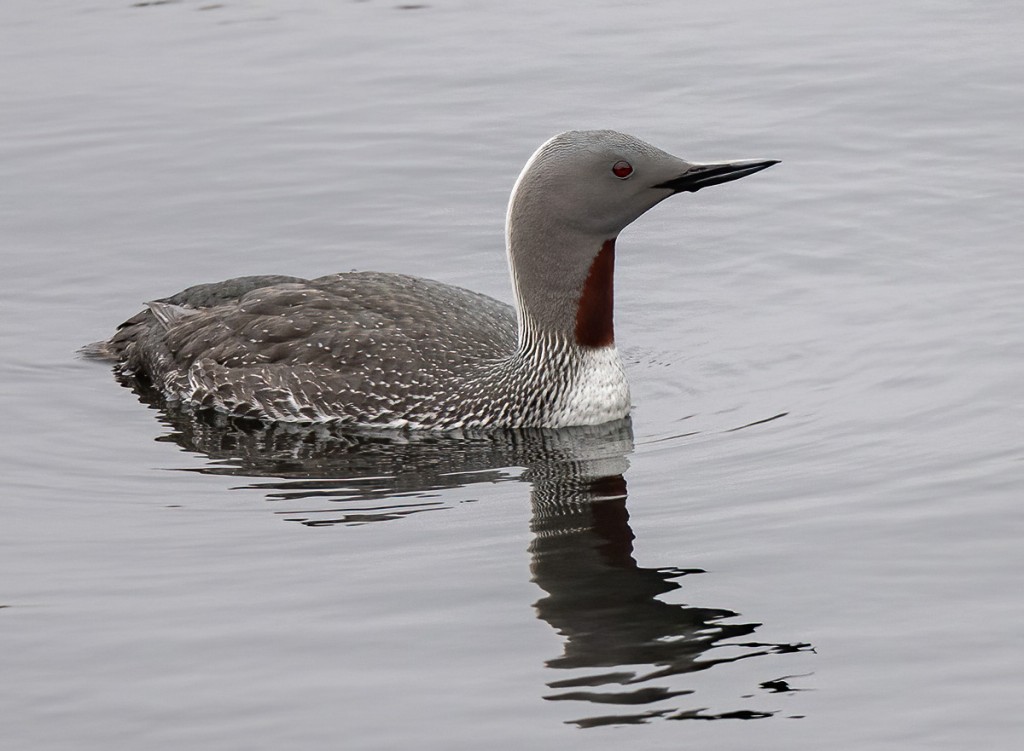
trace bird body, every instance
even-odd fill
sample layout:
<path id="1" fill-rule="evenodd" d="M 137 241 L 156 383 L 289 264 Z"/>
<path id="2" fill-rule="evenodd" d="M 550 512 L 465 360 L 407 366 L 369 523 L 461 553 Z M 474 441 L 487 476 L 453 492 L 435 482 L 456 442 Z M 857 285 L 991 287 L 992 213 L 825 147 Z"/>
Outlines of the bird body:
<path id="1" fill-rule="evenodd" d="M 743 162 L 714 165 L 691 165 L 635 138 L 610 131 L 571 131 L 552 138 L 532 155 L 513 189 L 506 222 L 506 243 L 516 306 L 454 286 L 400 274 L 350 272 L 306 280 L 293 277 L 246 277 L 196 286 L 154 303 L 124 323 L 110 340 L 95 345 L 91 353 L 116 360 L 120 373 L 147 380 L 169 400 L 185 406 L 267 421 L 442 430 L 497 427 L 558 427 L 604 423 L 628 415 L 630 391 L 615 345 L 613 322 L 615 240 L 622 228 L 666 197 L 754 173 L 775 162 Z"/>

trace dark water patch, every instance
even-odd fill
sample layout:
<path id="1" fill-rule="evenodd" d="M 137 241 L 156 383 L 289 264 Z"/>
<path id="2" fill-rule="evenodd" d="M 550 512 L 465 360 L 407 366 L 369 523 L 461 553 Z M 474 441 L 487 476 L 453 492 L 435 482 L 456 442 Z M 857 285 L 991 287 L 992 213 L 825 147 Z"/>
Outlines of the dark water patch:
<path id="1" fill-rule="evenodd" d="M 790 681 L 795 678 L 805 678 L 810 674 L 803 674 L 801 675 L 790 675 L 763 682 L 759 684 L 760 688 L 771 693 L 790 693 L 800 691 L 806 691 L 811 689 L 797 688 L 791 685 Z"/>
<path id="2" fill-rule="evenodd" d="M 750 710 L 742 710 L 720 713 L 709 713 L 704 710 L 687 710 L 671 716 L 667 719 L 678 720 L 746 720 L 763 719 L 775 716 L 776 712 L 765 712 Z"/>

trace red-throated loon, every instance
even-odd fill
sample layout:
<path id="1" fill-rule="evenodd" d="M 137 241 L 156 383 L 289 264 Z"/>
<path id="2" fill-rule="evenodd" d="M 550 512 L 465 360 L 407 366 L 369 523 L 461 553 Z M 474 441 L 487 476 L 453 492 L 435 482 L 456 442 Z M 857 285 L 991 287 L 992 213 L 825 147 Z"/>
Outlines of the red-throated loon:
<path id="1" fill-rule="evenodd" d="M 367 272 L 342 273 L 309 280 L 281 276 L 247 277 L 196 286 L 154 303 L 122 325 L 110 340 L 92 346 L 90 354 L 115 359 L 120 372 L 148 381 L 173 403 L 266 421 L 441 430 L 496 427 L 557 427 L 597 424 L 626 417 L 630 408 L 629 389 L 615 345 L 612 311 L 615 240 L 622 229 L 667 197 L 744 177 L 778 163 L 773 160 L 691 164 L 633 137 L 609 130 L 564 132 L 550 139 L 531 156 L 515 184 L 507 211 L 506 242 L 515 300 L 515 307 L 458 287 L 404 275 Z"/>

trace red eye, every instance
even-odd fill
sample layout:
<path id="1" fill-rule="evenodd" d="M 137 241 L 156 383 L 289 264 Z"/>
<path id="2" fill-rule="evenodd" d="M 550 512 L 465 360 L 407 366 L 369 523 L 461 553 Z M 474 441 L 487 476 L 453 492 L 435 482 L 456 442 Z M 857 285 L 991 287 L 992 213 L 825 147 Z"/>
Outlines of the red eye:
<path id="1" fill-rule="evenodd" d="M 613 164 L 612 171 L 615 176 L 621 179 L 629 178 L 633 171 L 633 167 L 628 161 L 621 160 Z"/>

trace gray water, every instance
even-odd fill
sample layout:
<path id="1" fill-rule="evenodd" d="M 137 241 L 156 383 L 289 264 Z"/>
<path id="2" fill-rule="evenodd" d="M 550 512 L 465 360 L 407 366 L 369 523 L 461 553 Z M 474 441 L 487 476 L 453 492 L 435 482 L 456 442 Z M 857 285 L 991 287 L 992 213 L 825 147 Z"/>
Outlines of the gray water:
<path id="1" fill-rule="evenodd" d="M 695 2 L 596 3 L 162 2 L 54 0 L 0 5 L 0 319 L 3 487 L 0 532 L 0 715 L 4 749 L 465 749 L 498 748 L 1018 749 L 1024 737 L 1023 552 L 1024 150 L 1020 4 L 1007 2 Z M 663 203 L 619 238 L 616 324 L 635 400 L 631 426 L 473 438 L 302 435 L 234 429 L 150 408 L 77 351 L 152 300 L 195 283 L 251 273 L 314 275 L 350 269 L 404 270 L 511 299 L 501 244 L 504 202 L 524 159 L 552 133 L 575 127 L 616 127 L 689 159 L 778 158 L 782 164 L 752 178 Z"/>

